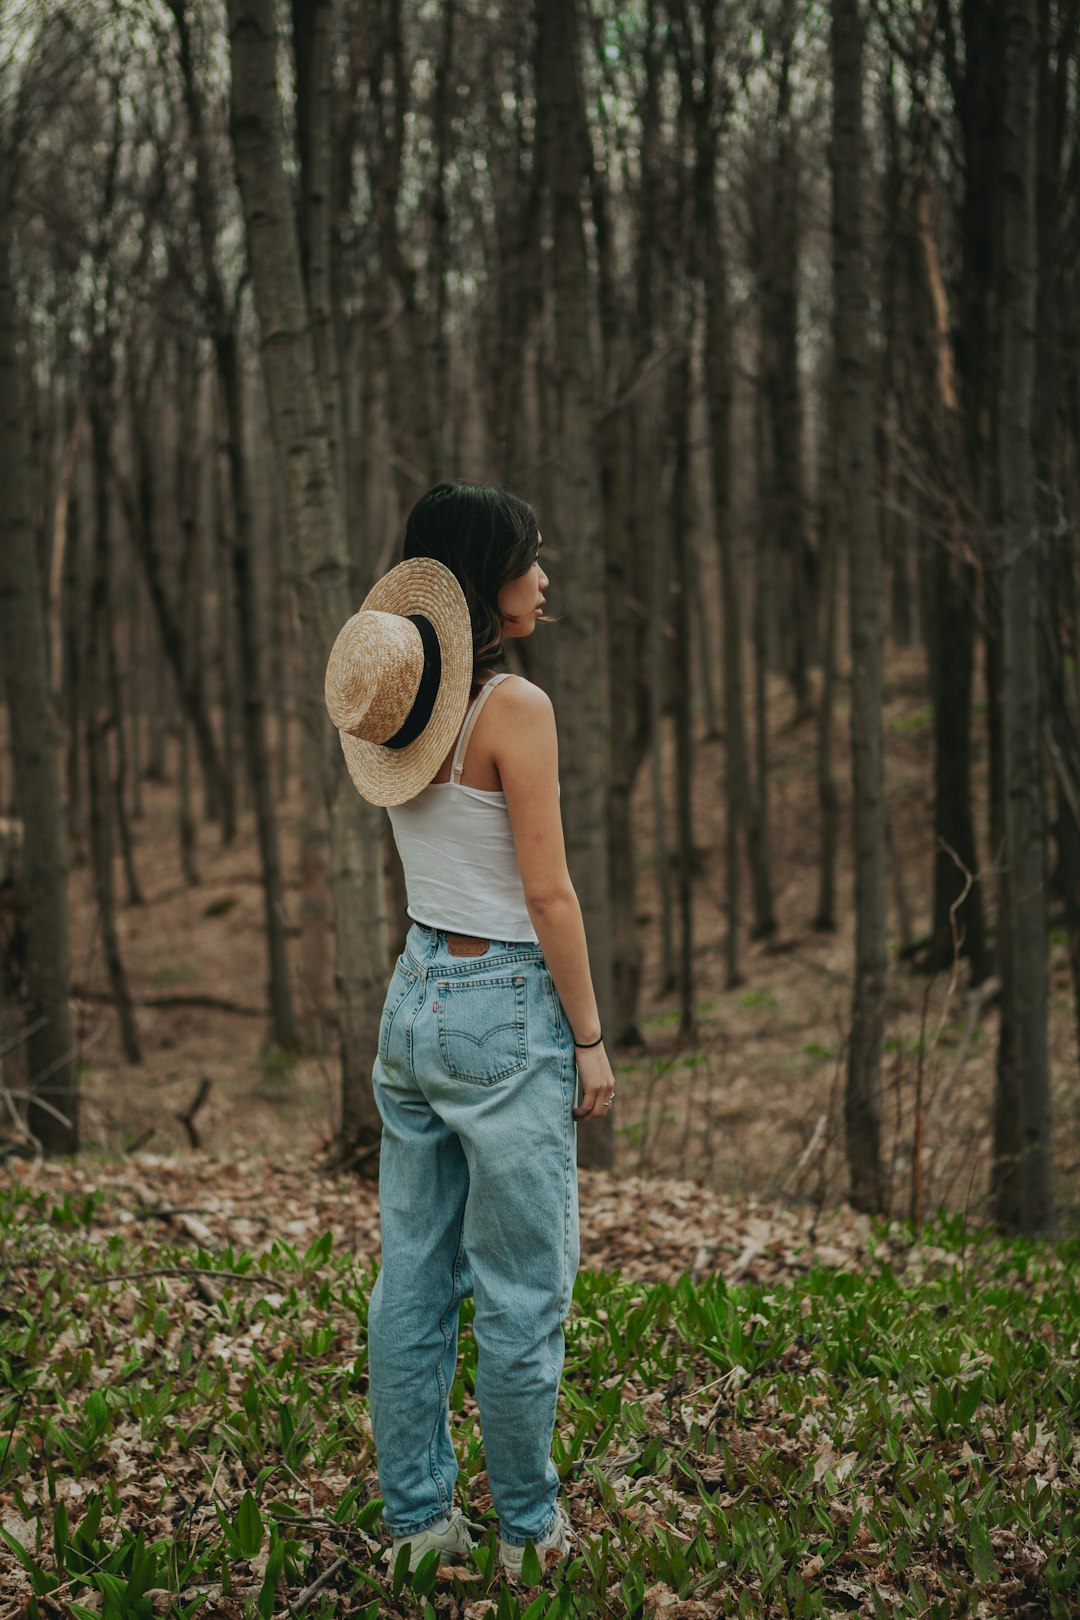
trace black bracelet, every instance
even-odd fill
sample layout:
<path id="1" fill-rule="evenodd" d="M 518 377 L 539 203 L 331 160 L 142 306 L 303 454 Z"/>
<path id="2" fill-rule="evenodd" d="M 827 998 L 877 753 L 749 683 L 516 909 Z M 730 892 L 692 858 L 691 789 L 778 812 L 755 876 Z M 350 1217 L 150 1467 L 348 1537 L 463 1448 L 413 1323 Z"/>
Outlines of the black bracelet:
<path id="1" fill-rule="evenodd" d="M 573 1043 L 575 1048 L 588 1049 L 596 1046 L 602 1043 L 603 1039 L 602 1033 L 593 1043 L 580 1043 L 576 1041 Z"/>

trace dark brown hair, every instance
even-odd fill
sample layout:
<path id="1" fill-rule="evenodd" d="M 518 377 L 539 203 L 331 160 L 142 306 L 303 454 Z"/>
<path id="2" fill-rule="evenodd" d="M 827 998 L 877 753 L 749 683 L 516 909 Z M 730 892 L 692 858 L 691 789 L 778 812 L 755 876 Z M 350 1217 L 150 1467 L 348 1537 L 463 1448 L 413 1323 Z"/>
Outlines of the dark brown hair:
<path id="1" fill-rule="evenodd" d="M 506 620 L 496 601 L 502 586 L 526 573 L 538 557 L 539 525 L 534 509 L 512 493 L 491 486 L 455 481 L 438 484 L 426 492 L 413 507 L 407 519 L 402 560 L 418 557 L 433 557 L 452 571 L 463 590 L 471 618 L 474 650 L 473 685 L 480 671 L 493 668 L 502 658 L 503 629 Z"/>

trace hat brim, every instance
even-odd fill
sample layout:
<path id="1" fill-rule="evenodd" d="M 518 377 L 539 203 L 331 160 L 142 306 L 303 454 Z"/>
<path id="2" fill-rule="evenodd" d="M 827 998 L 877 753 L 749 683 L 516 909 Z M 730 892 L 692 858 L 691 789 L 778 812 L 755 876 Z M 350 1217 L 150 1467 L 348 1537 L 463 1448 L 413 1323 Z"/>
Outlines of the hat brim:
<path id="1" fill-rule="evenodd" d="M 469 610 L 459 582 L 450 570 L 434 559 L 420 558 L 404 560 L 375 583 L 358 611 L 378 611 L 402 615 L 417 613 L 429 618 L 439 642 L 441 659 L 440 683 L 429 721 L 420 736 L 403 748 L 393 749 L 338 732 L 348 772 L 358 792 L 370 803 L 384 807 L 407 802 L 430 784 L 456 737 L 467 708 L 473 673 L 473 640 Z"/>

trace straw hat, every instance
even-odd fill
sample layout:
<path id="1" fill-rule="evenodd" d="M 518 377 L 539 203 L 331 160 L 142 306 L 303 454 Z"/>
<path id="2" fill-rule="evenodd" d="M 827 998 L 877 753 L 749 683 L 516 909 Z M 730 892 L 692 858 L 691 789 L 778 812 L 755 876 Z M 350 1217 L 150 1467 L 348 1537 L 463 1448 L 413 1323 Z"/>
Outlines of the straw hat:
<path id="1" fill-rule="evenodd" d="M 470 614 L 461 586 L 451 571 L 433 558 L 414 558 L 395 566 L 374 585 L 360 608 L 340 630 L 331 652 L 325 676 L 325 704 L 339 735 L 349 773 L 360 795 L 380 807 L 404 803 L 428 786 L 453 743 L 466 712 L 473 674 L 473 640 Z"/>

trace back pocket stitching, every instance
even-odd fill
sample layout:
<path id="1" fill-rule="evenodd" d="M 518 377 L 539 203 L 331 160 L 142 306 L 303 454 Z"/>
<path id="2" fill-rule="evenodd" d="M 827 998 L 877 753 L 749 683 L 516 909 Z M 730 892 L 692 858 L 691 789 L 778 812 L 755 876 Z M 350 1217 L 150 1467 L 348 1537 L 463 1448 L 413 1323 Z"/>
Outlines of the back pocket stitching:
<path id="1" fill-rule="evenodd" d="M 466 980 L 455 979 L 436 981 L 439 998 L 437 1017 L 437 1029 L 440 1050 L 447 1073 L 453 1078 L 467 1084 L 490 1086 L 521 1071 L 528 1064 L 526 994 L 524 976 L 514 976 L 510 979 Z M 447 1003 L 450 992 L 477 989 L 508 989 L 512 989 L 518 1014 L 516 1018 L 493 1026 L 479 1037 L 466 1030 L 447 1027 Z M 455 1066 L 451 1054 L 450 1037 L 467 1040 L 481 1052 L 486 1041 L 505 1030 L 514 1030 L 517 1034 L 517 1057 L 493 1074 L 481 1076 L 464 1072 L 460 1065 Z"/>

